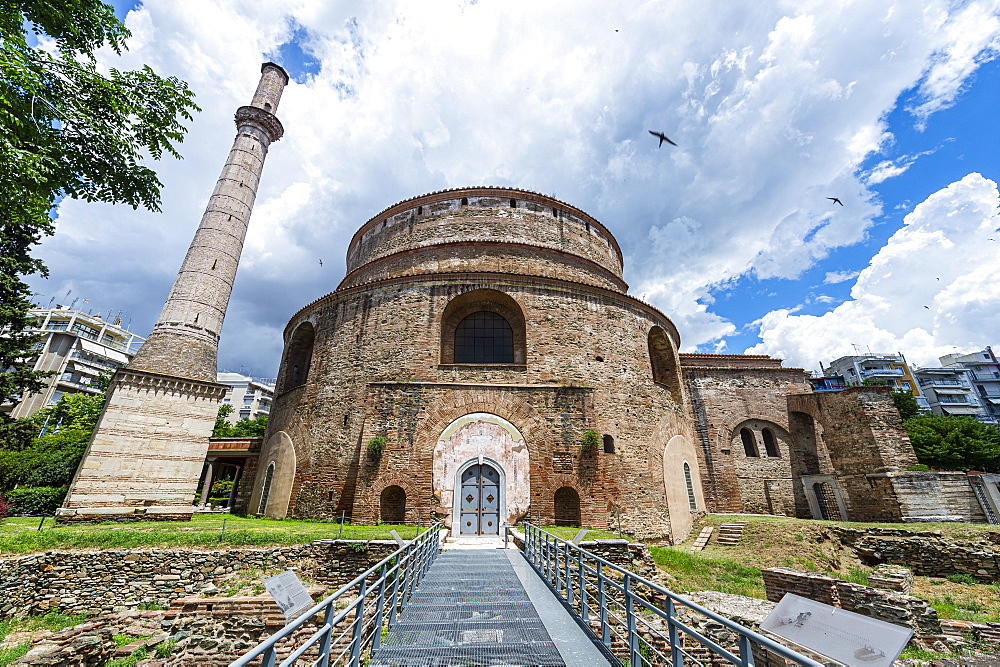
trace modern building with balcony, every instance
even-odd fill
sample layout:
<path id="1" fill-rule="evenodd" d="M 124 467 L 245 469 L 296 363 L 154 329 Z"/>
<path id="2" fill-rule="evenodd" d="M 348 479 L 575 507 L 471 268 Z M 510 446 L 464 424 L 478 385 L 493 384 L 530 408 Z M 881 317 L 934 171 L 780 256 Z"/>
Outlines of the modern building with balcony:
<path id="1" fill-rule="evenodd" d="M 269 413 L 274 394 L 275 378 L 254 378 L 237 373 L 219 372 L 217 376 L 217 382 L 228 387 L 223 399 L 223 404 L 233 405 L 234 410 L 227 416 L 227 421 L 234 425 L 241 419 L 255 419 L 260 416 L 265 416 Z"/>
<path id="2" fill-rule="evenodd" d="M 941 365 L 947 368 L 958 367 L 966 369 L 970 372 L 969 378 L 984 408 L 983 420 L 992 423 L 1000 423 L 1000 364 L 991 347 L 987 346 L 984 350 L 966 354 L 953 353 L 939 358 Z"/>
<path id="3" fill-rule="evenodd" d="M 987 413 L 971 380 L 972 372 L 959 366 L 944 367 L 916 368 L 913 373 L 927 402 L 927 406 L 934 414 L 961 416 L 971 416 L 985 420 Z"/>
<path id="4" fill-rule="evenodd" d="M 848 386 L 858 386 L 867 383 L 883 383 L 899 391 L 911 392 L 922 409 L 929 407 L 902 353 L 892 354 L 883 354 L 869 353 L 838 358 L 823 369 L 825 376 L 841 376 Z"/>
<path id="5" fill-rule="evenodd" d="M 840 391 L 846 389 L 848 386 L 843 376 L 839 375 L 822 375 L 815 373 L 809 378 L 809 382 L 812 387 L 812 392 L 821 392 Z"/>
<path id="6" fill-rule="evenodd" d="M 27 315 L 35 323 L 29 332 L 44 336 L 31 348 L 35 354 L 33 370 L 54 372 L 46 381 L 46 385 L 42 392 L 26 395 L 16 404 L 3 406 L 3 410 L 18 418 L 29 417 L 40 409 L 55 404 L 64 393 L 100 393 L 97 382 L 101 373 L 110 372 L 127 364 L 144 339 L 122 328 L 119 321 L 109 322 L 98 316 L 60 306 L 50 309 L 31 309 Z"/>

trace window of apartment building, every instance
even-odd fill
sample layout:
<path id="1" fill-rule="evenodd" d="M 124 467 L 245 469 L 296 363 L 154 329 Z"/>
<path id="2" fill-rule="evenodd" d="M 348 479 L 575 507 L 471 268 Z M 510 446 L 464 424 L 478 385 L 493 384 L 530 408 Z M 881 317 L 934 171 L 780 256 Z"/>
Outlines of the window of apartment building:
<path id="1" fill-rule="evenodd" d="M 900 382 L 900 387 L 905 390 L 909 391 L 911 390 L 911 386 L 909 382 Z"/>

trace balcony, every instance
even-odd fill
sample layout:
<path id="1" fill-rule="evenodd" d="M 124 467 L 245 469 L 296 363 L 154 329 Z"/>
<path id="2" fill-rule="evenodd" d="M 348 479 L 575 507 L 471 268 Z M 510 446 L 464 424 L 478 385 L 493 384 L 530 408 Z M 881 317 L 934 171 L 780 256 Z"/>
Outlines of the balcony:
<path id="1" fill-rule="evenodd" d="M 886 376 L 897 377 L 901 377 L 905 375 L 905 371 L 902 369 L 883 367 L 867 368 L 863 367 L 861 371 L 864 377 Z"/>
<path id="2" fill-rule="evenodd" d="M 918 383 L 922 386 L 965 386 L 960 381 L 956 380 L 948 380 L 944 379 L 936 380 L 925 380 L 921 379 Z"/>

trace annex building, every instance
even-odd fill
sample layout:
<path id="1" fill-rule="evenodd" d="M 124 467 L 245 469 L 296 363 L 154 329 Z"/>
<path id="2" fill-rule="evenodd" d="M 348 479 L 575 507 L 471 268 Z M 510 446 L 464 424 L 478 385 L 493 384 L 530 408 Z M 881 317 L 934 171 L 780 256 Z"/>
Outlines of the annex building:
<path id="1" fill-rule="evenodd" d="M 965 478 L 924 480 L 917 486 L 907 467 L 917 462 L 885 387 L 858 387 L 835 393 L 813 393 L 806 373 L 764 356 L 679 354 L 680 334 L 665 313 L 627 294 L 621 250 L 611 232 L 587 213 L 557 199 L 524 190 L 478 187 L 429 193 L 393 205 L 362 225 L 348 247 L 346 276 L 335 291 L 303 307 L 288 323 L 269 425 L 245 511 L 276 517 L 332 518 L 344 515 L 361 521 L 414 522 L 440 518 L 458 534 L 491 534 L 523 517 L 549 524 L 603 526 L 617 523 L 638 536 L 680 539 L 704 511 L 758 512 L 820 518 L 897 521 L 933 516 L 984 516 Z M 928 484 L 962 488 L 936 504 L 927 502 Z"/>

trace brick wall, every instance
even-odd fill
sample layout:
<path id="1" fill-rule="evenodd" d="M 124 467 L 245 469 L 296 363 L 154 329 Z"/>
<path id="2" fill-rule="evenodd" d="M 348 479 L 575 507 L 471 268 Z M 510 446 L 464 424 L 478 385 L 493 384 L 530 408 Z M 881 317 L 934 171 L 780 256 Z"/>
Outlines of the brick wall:
<path id="1" fill-rule="evenodd" d="M 1000 537 L 995 533 L 985 533 L 978 539 L 948 538 L 937 532 L 879 528 L 857 529 L 833 527 L 834 533 L 864 561 L 869 564 L 892 563 L 907 566 L 916 574 L 924 576 L 944 577 L 950 574 L 968 574 L 983 582 L 994 582 L 1000 579 L 1000 554 L 996 551 Z"/>

